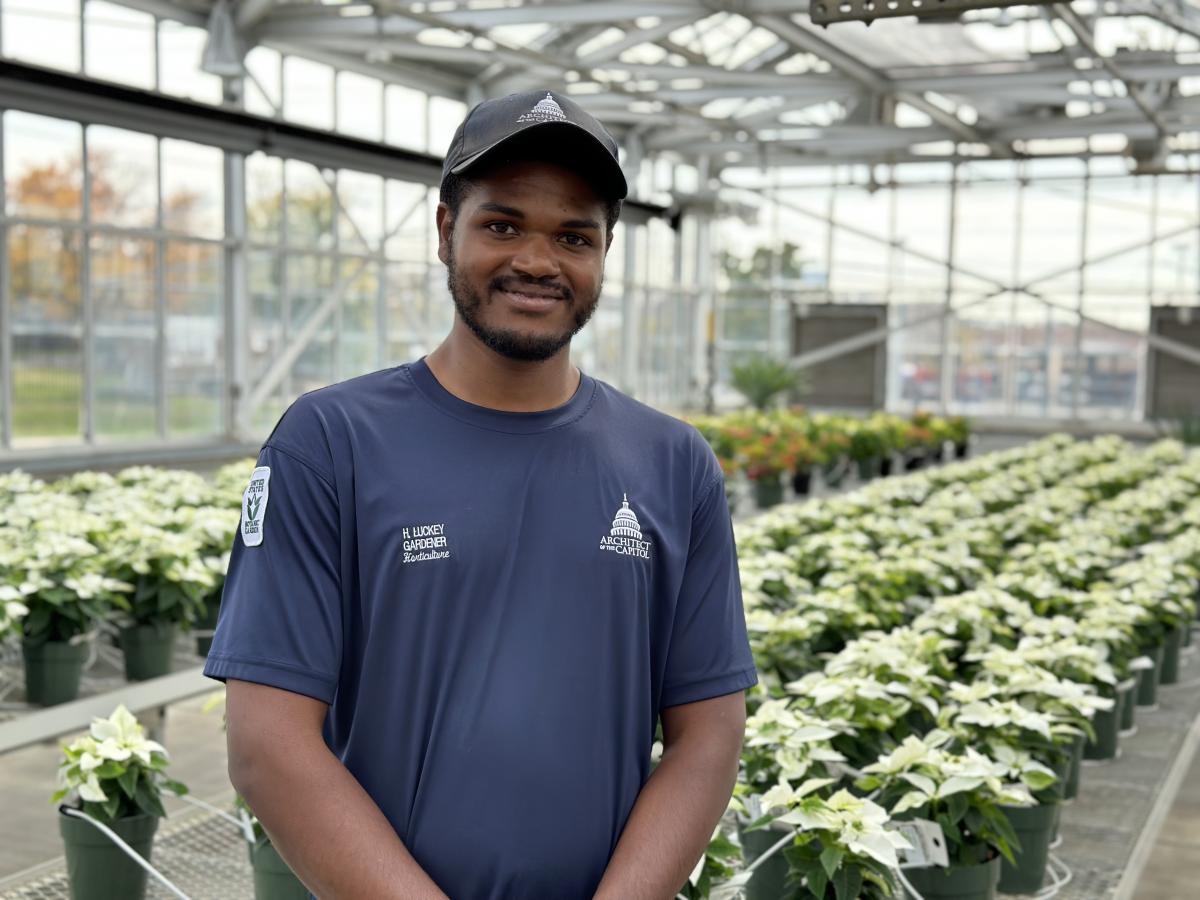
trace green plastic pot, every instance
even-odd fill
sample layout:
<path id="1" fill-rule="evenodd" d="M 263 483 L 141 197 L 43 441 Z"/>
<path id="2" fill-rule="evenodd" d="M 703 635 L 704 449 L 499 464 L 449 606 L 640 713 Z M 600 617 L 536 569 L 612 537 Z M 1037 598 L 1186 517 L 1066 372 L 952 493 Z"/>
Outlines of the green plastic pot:
<path id="1" fill-rule="evenodd" d="M 268 840 L 263 839 L 250 846 L 249 853 L 253 874 L 255 900 L 308 900 L 310 895 L 308 890 L 293 872 Z"/>
<path id="2" fill-rule="evenodd" d="M 139 900 L 145 896 L 148 873 L 102 832 L 86 820 L 59 812 L 60 831 L 64 844 L 67 870 L 72 900 Z M 159 821 L 159 817 L 144 814 L 104 823 L 146 860 L 150 860 L 154 835 Z"/>
<path id="3" fill-rule="evenodd" d="M 1082 765 L 1081 766 L 1086 739 L 1085 735 L 1077 735 L 1070 748 L 1071 754 L 1067 769 L 1067 776 L 1063 785 L 1063 800 L 1073 800 L 1078 794 Z"/>
<path id="4" fill-rule="evenodd" d="M 33 643 L 26 641 L 21 644 L 24 662 L 26 699 L 28 703 L 41 706 L 49 706 L 71 701 L 78 697 L 82 671 L 88 655 L 89 645 L 85 640 L 77 643 L 61 642 L 47 642 Z"/>
<path id="5" fill-rule="evenodd" d="M 754 870 L 744 890 L 746 900 L 791 900 L 802 896 L 799 890 L 788 891 L 785 887 L 789 867 L 781 849 Z M 747 866 L 765 853 L 789 832 L 779 829 L 765 828 L 752 831 L 738 830 Z"/>
<path id="6" fill-rule="evenodd" d="M 1179 626 L 1168 633 L 1164 647 L 1163 661 L 1159 679 L 1159 685 L 1172 685 L 1178 683 L 1179 678 L 1180 655 L 1182 650 L 1185 631 L 1184 626 Z"/>
<path id="7" fill-rule="evenodd" d="M 1006 860 L 1002 860 L 999 890 L 1011 894 L 1022 894 L 1035 893 L 1041 888 L 1048 860 L 1050 844 L 1053 838 L 1060 803 L 1055 802 L 1029 807 L 1000 807 L 1017 835 L 1020 847 L 1013 850 L 1015 863 L 1011 864 Z"/>
<path id="8" fill-rule="evenodd" d="M 997 857 L 984 864 L 969 867 L 945 869 L 933 867 L 916 868 L 903 870 L 905 877 L 925 900 L 994 900 L 1000 873 L 1000 858 Z"/>
<path id="9" fill-rule="evenodd" d="M 1136 697 L 1137 706 L 1153 707 L 1157 702 L 1157 689 L 1164 661 L 1165 651 L 1165 644 L 1159 644 L 1145 651 L 1145 655 L 1151 658 L 1154 663 L 1154 668 L 1143 670 Z"/>
<path id="10" fill-rule="evenodd" d="M 768 509 L 781 503 L 783 499 L 784 488 L 780 476 L 768 477 L 753 481 L 754 494 L 757 506 L 761 509 Z"/>
<path id="11" fill-rule="evenodd" d="M 1124 703 L 1131 702 L 1136 683 L 1133 678 L 1118 687 L 1113 708 L 1109 710 L 1096 712 L 1092 722 L 1096 737 L 1094 741 L 1090 740 L 1086 743 L 1083 753 L 1084 758 L 1090 760 L 1110 760 L 1115 758 L 1118 748 L 1120 724 Z"/>
<path id="12" fill-rule="evenodd" d="M 874 479 L 878 475 L 879 459 L 875 457 L 855 460 L 858 478 L 860 482 L 866 482 Z"/>
<path id="13" fill-rule="evenodd" d="M 205 606 L 203 615 L 193 624 L 197 630 L 212 631 L 216 628 L 219 615 L 220 603 L 220 594 L 209 599 Z M 212 636 L 197 636 L 196 641 L 196 651 L 199 656 L 206 657 L 211 649 Z"/>
<path id="14" fill-rule="evenodd" d="M 120 643 L 124 656 L 126 678 L 131 681 L 145 680 L 169 674 L 172 668 L 172 661 L 177 625 L 172 624 L 136 625 L 120 629 Z"/>

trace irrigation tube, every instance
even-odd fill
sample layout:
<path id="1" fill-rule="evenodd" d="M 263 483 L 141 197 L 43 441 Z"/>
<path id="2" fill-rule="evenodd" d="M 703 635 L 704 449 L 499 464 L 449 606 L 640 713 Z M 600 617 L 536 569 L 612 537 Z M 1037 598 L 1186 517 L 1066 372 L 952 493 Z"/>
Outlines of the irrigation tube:
<path id="1" fill-rule="evenodd" d="M 153 867 L 114 832 L 94 818 L 79 810 L 64 806 L 59 809 L 64 814 L 86 820 L 110 838 L 122 851 L 136 862 L 180 900 L 192 900 L 177 888 Z"/>

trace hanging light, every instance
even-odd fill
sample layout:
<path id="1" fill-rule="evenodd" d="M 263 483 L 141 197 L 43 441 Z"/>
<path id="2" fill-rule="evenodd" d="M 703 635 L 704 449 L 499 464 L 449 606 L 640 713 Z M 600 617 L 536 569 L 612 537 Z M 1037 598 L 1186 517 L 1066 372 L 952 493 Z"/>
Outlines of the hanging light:
<path id="1" fill-rule="evenodd" d="M 210 15 L 207 26 L 207 40 L 204 48 L 200 67 L 204 72 L 223 77 L 236 78 L 245 75 L 243 63 L 244 52 L 228 0 L 217 0 Z"/>

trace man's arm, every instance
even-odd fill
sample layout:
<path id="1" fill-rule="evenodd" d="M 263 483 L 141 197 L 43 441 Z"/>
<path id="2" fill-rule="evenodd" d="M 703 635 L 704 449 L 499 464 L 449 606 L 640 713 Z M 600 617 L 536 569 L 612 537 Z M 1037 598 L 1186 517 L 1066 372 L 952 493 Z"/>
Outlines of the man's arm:
<path id="1" fill-rule="evenodd" d="M 227 736 L 230 780 L 261 822 L 276 849 L 309 890 L 322 900 L 446 900 L 446 896 L 414 860 L 376 804 L 325 743 L 320 733 L 328 705 L 304 695 L 230 678 L 227 683 Z"/>
<path id="2" fill-rule="evenodd" d="M 746 719 L 744 692 L 740 692 L 663 709 L 664 750 L 662 759 L 642 789 L 596 893 L 595 900 L 669 900 L 677 895 L 707 846 L 731 796 L 736 779 Z"/>

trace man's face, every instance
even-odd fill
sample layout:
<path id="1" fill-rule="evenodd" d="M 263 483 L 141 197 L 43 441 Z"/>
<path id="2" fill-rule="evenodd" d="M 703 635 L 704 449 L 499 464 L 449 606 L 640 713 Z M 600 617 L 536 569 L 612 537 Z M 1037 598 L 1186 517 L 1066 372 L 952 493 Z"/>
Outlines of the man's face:
<path id="1" fill-rule="evenodd" d="M 453 219 L 444 203 L 438 207 L 439 257 L 448 267 L 448 285 L 460 318 L 481 341 L 497 353 L 515 360 L 540 361 L 554 356 L 587 323 L 598 303 L 608 242 L 604 203 L 587 182 L 571 171 L 551 163 L 529 161 L 506 164 L 473 178 L 474 185 L 463 199 L 457 217 Z"/>

